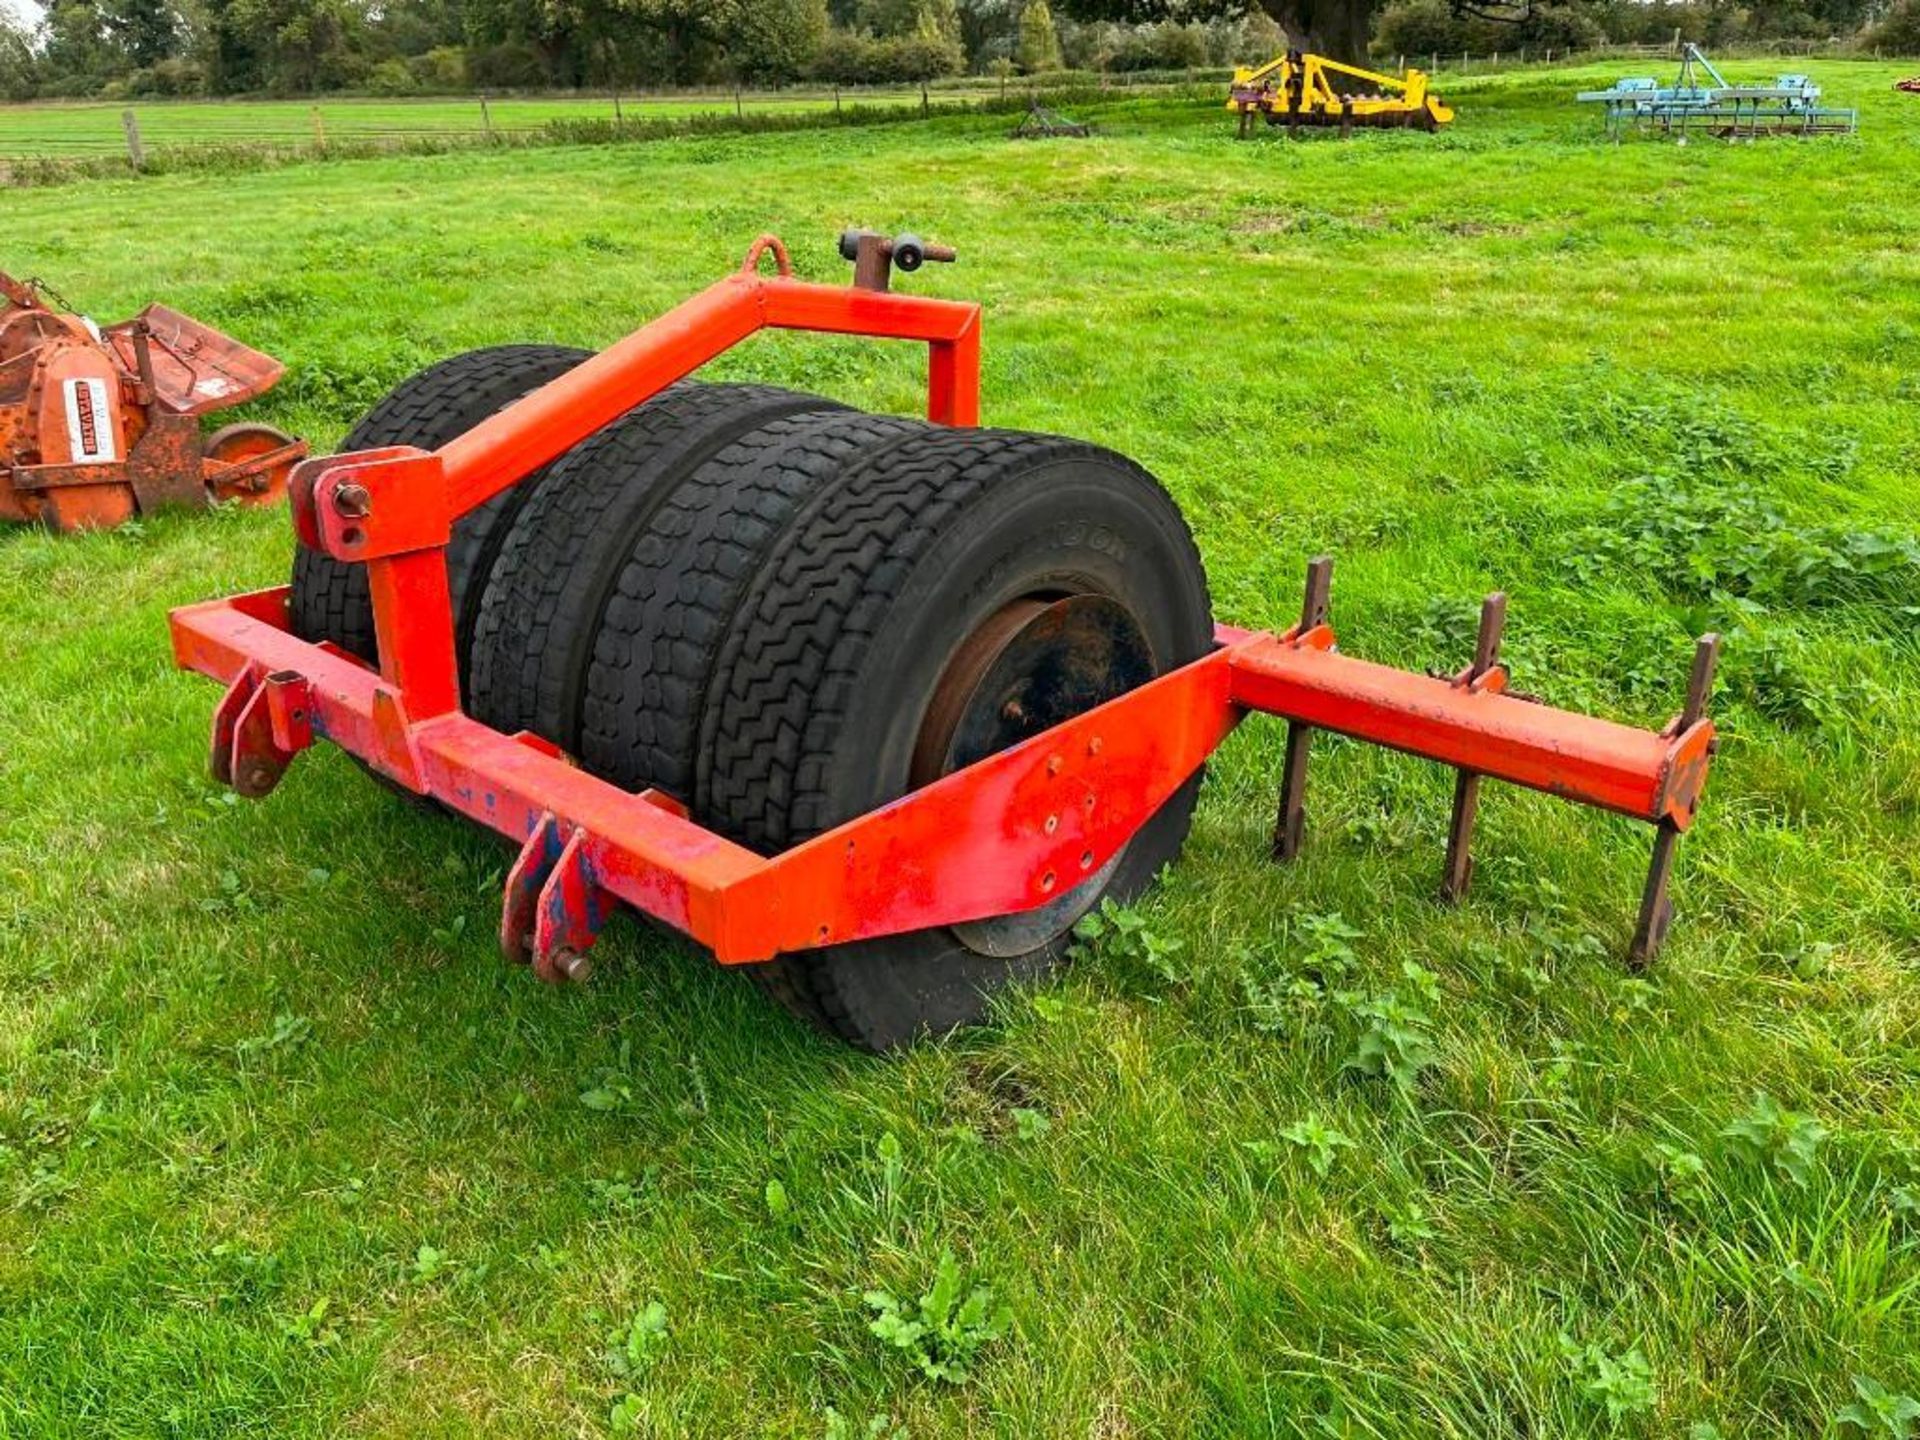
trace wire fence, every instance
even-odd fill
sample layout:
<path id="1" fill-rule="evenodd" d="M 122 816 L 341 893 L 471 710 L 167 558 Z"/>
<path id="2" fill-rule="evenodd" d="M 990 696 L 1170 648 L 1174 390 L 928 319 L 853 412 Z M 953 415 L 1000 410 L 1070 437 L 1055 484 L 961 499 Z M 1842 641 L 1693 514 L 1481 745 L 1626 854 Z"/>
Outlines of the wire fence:
<path id="1" fill-rule="evenodd" d="M 247 167 L 317 158 L 349 158 L 392 153 L 428 154 L 460 149 L 610 141 L 888 123 L 960 113 L 1023 110 L 1032 96 L 1046 96 L 1050 103 L 1090 102 L 1129 94 L 1210 97 L 1232 77 L 1229 67 L 1205 67 L 1174 71 L 1111 73 L 1080 71 L 1019 78 L 956 77 L 911 87 L 810 86 L 776 90 L 712 89 L 636 92 L 471 94 L 430 97 L 42 102 L 0 106 L 0 185 L 42 184 L 101 175 Z M 1376 57 L 1396 71 L 1419 65 L 1439 80 L 1545 66 L 1566 67 L 1629 59 L 1651 62 L 1680 54 L 1676 41 L 1569 49 L 1527 46 L 1484 54 L 1435 52 Z M 1845 41 L 1779 41 L 1718 51 L 1721 58 L 1855 56 Z"/>
<path id="2" fill-rule="evenodd" d="M 743 94 L 724 96 L 437 97 L 428 99 L 333 99 L 315 102 L 250 101 L 149 101 L 126 104 L 36 104 L 0 109 L 0 159 L 117 155 L 132 158 L 135 145 L 145 150 L 232 146 L 324 148 L 333 143 L 423 140 L 445 138 L 510 139 L 540 132 L 556 121 L 694 117 L 704 115 L 791 114 L 861 102 L 857 97 L 789 93 Z"/>
<path id="3" fill-rule="evenodd" d="M 123 160 L 135 170 L 188 159 L 196 152 L 315 153 L 386 148 L 401 150 L 493 143 L 526 144 L 603 124 L 617 130 L 660 128 L 752 128 L 753 121 L 817 119 L 823 125 L 854 118 L 906 118 L 992 104 L 1023 104 L 1027 94 L 1086 90 L 1159 90 L 1183 81 L 1196 82 L 1203 71 L 1116 77 L 1064 72 L 1055 76 L 1009 80 L 977 77 L 913 86 L 818 86 L 764 91 L 741 88 L 635 92 L 473 94 L 424 97 L 339 97 L 320 100 L 142 100 L 127 102 L 38 102 L 0 106 L 0 166 L 28 169 L 69 162 Z"/>

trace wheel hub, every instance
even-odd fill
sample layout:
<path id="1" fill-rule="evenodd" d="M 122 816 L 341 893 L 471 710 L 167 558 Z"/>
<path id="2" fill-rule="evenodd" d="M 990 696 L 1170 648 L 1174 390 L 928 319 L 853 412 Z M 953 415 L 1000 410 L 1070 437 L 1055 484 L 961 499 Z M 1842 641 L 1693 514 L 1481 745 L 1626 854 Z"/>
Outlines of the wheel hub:
<path id="1" fill-rule="evenodd" d="M 914 753 L 911 780 L 916 788 L 1019 743 L 1154 678 L 1153 654 L 1139 625 L 1125 607 L 1101 595 L 1077 595 L 1064 598 L 1022 598 L 991 615 L 955 652 L 929 703 Z M 1125 852 L 1123 847 L 1104 867 L 1048 904 L 1030 911 L 951 926 L 962 944 L 982 954 L 1005 958 L 1027 953 L 1063 935 L 1095 904 Z"/>
<path id="2" fill-rule="evenodd" d="M 204 441 L 204 487 L 211 502 L 235 500 L 248 505 L 265 505 L 284 496 L 291 467 L 305 454 L 305 445 L 296 446 L 293 438 L 268 425 L 244 422 L 223 427 Z"/>

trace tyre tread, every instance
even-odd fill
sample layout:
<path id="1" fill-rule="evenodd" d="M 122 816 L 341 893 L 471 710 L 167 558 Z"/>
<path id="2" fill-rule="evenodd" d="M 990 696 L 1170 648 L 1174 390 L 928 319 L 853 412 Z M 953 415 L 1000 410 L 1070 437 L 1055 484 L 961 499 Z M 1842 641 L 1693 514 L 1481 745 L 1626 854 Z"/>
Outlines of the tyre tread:
<path id="1" fill-rule="evenodd" d="M 770 552 L 729 631 L 705 705 L 696 804 L 708 822 L 745 845 L 771 853 L 805 840 L 844 820 L 825 784 L 827 755 L 851 705 L 872 701 L 856 691 L 863 660 L 919 562 L 964 510 L 990 501 L 996 485 L 1045 464 L 1092 457 L 1127 467 L 1178 511 L 1148 471 L 1096 446 L 1055 436 L 989 429 L 934 429 L 923 433 L 816 493 Z M 822 950 L 782 956 L 753 970 L 763 989 L 803 1017 L 855 1044 L 880 1049 L 886 1042 L 840 991 Z M 1187 536 L 1188 559 L 1198 573 L 1201 559 Z"/>
<path id="2" fill-rule="evenodd" d="M 580 751 L 584 767 L 625 788 L 656 787 L 697 806 L 694 790 L 703 697 L 709 692 L 711 671 L 736 624 L 740 602 L 763 566 L 765 557 L 808 496 L 883 449 L 925 432 L 926 423 L 852 412 L 784 416 L 734 441 L 689 474 L 661 501 L 616 579 L 597 631 L 582 712 Z"/>
<path id="3" fill-rule="evenodd" d="M 475 718 L 507 733 L 528 729 L 572 752 L 579 747 L 580 711 L 595 634 L 621 569 L 656 510 L 690 474 L 732 442 L 784 415 L 843 410 L 830 400 L 776 387 L 687 381 L 665 390 L 552 465 L 528 497 L 505 539 L 479 612 L 471 644 Z"/>
<path id="4" fill-rule="evenodd" d="M 484 348 L 449 357 L 404 380 L 355 425 L 342 444 L 342 453 L 391 445 L 441 446 L 586 359 L 591 351 L 546 344 L 511 344 Z M 294 633 L 309 641 L 327 640 L 372 663 L 377 657 L 368 575 L 364 564 L 347 564 L 303 545 L 296 547 L 292 574 L 291 611 Z M 457 520 L 447 550 L 448 575 L 455 611 L 459 659 L 464 676 L 467 659 L 466 641 L 501 540 L 536 477 L 529 477 Z"/>

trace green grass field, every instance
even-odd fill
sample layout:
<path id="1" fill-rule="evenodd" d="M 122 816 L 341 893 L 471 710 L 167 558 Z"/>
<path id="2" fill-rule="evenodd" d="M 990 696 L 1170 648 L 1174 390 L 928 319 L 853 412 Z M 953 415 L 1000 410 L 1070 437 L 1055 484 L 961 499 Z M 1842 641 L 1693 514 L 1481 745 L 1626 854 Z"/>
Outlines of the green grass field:
<path id="1" fill-rule="evenodd" d="M 489 122 L 496 133 L 510 135 L 539 131 L 555 120 L 613 120 L 617 111 L 610 95 L 490 98 L 485 118 L 478 98 L 284 100 L 64 102 L 0 105 L 0 157 L 76 157 L 101 153 L 124 154 L 123 110 L 134 109 L 145 145 L 156 147 L 231 146 L 235 145 L 308 146 L 321 136 L 329 143 L 412 139 L 482 133 Z M 734 114 L 737 102 L 731 92 L 620 99 L 618 114 L 630 120 Z M 833 91 L 744 92 L 737 103 L 741 112 L 764 115 L 803 113 L 834 108 Z M 849 89 L 845 104 L 903 104 L 920 99 L 919 89 Z M 974 89 L 941 88 L 941 100 L 980 98 L 999 92 L 985 82 Z"/>
<path id="2" fill-rule="evenodd" d="M 1676 710 L 1693 634 L 1723 629 L 1722 752 L 1702 820 L 1683 845 L 1670 947 L 1644 976 L 1623 967 L 1648 832 L 1511 790 L 1486 797 L 1471 902 L 1435 905 L 1450 775 L 1335 740 L 1316 750 L 1308 853 L 1289 869 L 1265 860 L 1282 730 L 1250 722 L 1214 764 L 1186 856 L 1114 940 L 977 1031 L 881 1060 L 818 1039 L 682 943 L 616 920 L 591 987 L 555 992 L 500 961 L 492 939 L 506 851 L 482 832 L 408 808 L 321 746 L 264 803 L 237 802 L 205 778 L 212 685 L 169 668 L 168 607 L 284 578 L 292 542 L 283 513 L 167 516 L 112 535 L 0 539 L 0 1437 L 237 1436 L 978 1436 L 1904 1436 L 1920 1379 L 1920 171 L 1920 101 L 1892 93 L 1895 65 L 1820 65 L 1832 100 L 1864 109 L 1858 140 L 1609 145 L 1567 93 L 1608 71 L 1456 85 L 1453 132 L 1237 143 L 1223 112 L 1161 101 L 1105 109 L 1094 141 L 1012 146 L 991 117 L 873 130 L 381 160 L 9 193 L 7 268 L 47 276 L 104 320 L 161 297 L 289 360 L 290 377 L 257 413 L 326 444 L 403 375 L 457 348 L 517 339 L 604 344 L 732 266 L 756 232 L 783 231 L 808 274 L 838 275 L 831 237 L 850 221 L 951 239 L 964 258 L 906 283 L 985 302 L 988 418 L 1109 443 L 1160 474 L 1193 521 L 1223 619 L 1286 624 L 1309 555 L 1336 554 L 1335 618 L 1349 652 L 1423 668 L 1464 663 L 1479 595 L 1505 587 L 1518 688 L 1653 725 Z M 933 1380 L 869 1331 L 865 1290 L 920 1297 L 947 1251 L 1011 1316 L 962 1384 Z M 920 365 L 902 349 L 789 337 L 755 342 L 715 369 L 910 410 Z"/>

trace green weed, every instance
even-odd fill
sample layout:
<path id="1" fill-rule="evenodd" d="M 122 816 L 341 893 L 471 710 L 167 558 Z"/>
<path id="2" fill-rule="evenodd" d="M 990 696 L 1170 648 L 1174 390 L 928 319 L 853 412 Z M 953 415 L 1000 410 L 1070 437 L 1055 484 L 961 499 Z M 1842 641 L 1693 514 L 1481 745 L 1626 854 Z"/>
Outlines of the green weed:
<path id="1" fill-rule="evenodd" d="M 1414 961 L 1403 962 L 1404 985 L 1370 996 L 1349 992 L 1335 997 L 1344 1009 L 1361 1024 L 1359 1037 L 1348 1067 L 1364 1075 L 1388 1078 L 1404 1094 L 1412 1091 L 1423 1072 L 1438 1061 L 1438 1053 L 1433 1041 L 1433 1020 L 1427 1009 L 1439 999 L 1435 976 Z"/>
<path id="2" fill-rule="evenodd" d="M 322 1349 L 337 1342 L 341 1336 L 338 1328 L 329 1318 L 332 1305 L 330 1298 L 323 1295 L 305 1310 L 286 1323 L 283 1333 L 288 1340 L 316 1349 Z"/>
<path id="3" fill-rule="evenodd" d="M 863 1299 L 874 1315 L 867 1328 L 878 1338 L 912 1362 L 925 1377 L 958 1385 L 968 1381 L 980 1351 L 1006 1334 L 1012 1323 L 1011 1309 L 995 1302 L 990 1288 L 980 1284 L 968 1289 L 958 1262 L 950 1250 L 942 1253 L 931 1287 L 916 1302 L 903 1302 L 885 1290 L 868 1290 Z"/>
<path id="4" fill-rule="evenodd" d="M 1146 914 L 1108 899 L 1075 926 L 1077 958 L 1102 960 L 1130 970 L 1139 971 L 1165 985 L 1178 985 L 1191 978 L 1182 941 L 1154 930 Z"/>
<path id="5" fill-rule="evenodd" d="M 408 1267 L 408 1278 L 418 1284 L 427 1284 L 447 1276 L 458 1268 L 458 1263 L 444 1252 L 430 1243 L 422 1242 L 418 1247 Z"/>
<path id="6" fill-rule="evenodd" d="M 1580 1345 L 1563 1333 L 1559 1338 L 1563 1354 L 1581 1394 L 1603 1408 L 1610 1423 L 1617 1425 L 1628 1417 L 1653 1408 L 1658 1398 L 1651 1365 L 1637 1347 L 1616 1355 L 1595 1344 Z"/>
<path id="7" fill-rule="evenodd" d="M 1646 575 L 1680 594 L 1698 599 L 1799 608 L 1841 603 L 1881 607 L 1908 618 L 1920 615 L 1920 535 L 1886 528 L 1859 529 L 1791 521 L 1773 498 L 1748 482 L 1717 483 L 1655 475 L 1616 487 L 1603 509 L 1600 522 L 1578 536 L 1568 563 L 1573 574 L 1584 581 L 1598 581 L 1626 571 Z"/>
<path id="8" fill-rule="evenodd" d="M 1920 1401 L 1907 1394 L 1894 1394 L 1872 1378 L 1857 1376 L 1852 1381 L 1857 1399 L 1839 1411 L 1835 1419 L 1841 1431 L 1856 1430 L 1871 1436 L 1884 1436 L 1891 1440 L 1906 1440 L 1913 1434 L 1916 1422 L 1920 1422 Z"/>
<path id="9" fill-rule="evenodd" d="M 654 1299 L 633 1314 L 610 1336 L 610 1344 L 603 1357 L 609 1372 L 622 1379 L 631 1379 L 647 1372 L 666 1348 L 670 1338 L 667 1309 L 662 1302 Z"/>
<path id="10" fill-rule="evenodd" d="M 857 1427 L 830 1405 L 825 1412 L 822 1440 L 910 1440 L 905 1425 L 897 1425 L 891 1416 L 883 1413 L 871 1416 L 865 1426 Z"/>
<path id="11" fill-rule="evenodd" d="M 1292 1145 L 1304 1151 L 1314 1172 L 1323 1178 L 1328 1175 L 1340 1150 L 1353 1148 L 1355 1142 L 1343 1132 L 1324 1123 L 1317 1113 L 1311 1113 L 1282 1130 L 1281 1136 Z"/>
<path id="12" fill-rule="evenodd" d="M 1748 1111 L 1720 1132 L 1741 1154 L 1799 1186 L 1805 1186 L 1811 1178 L 1818 1151 L 1829 1135 L 1828 1129 L 1812 1116 L 1782 1108 L 1769 1094 L 1757 1092 Z"/>

